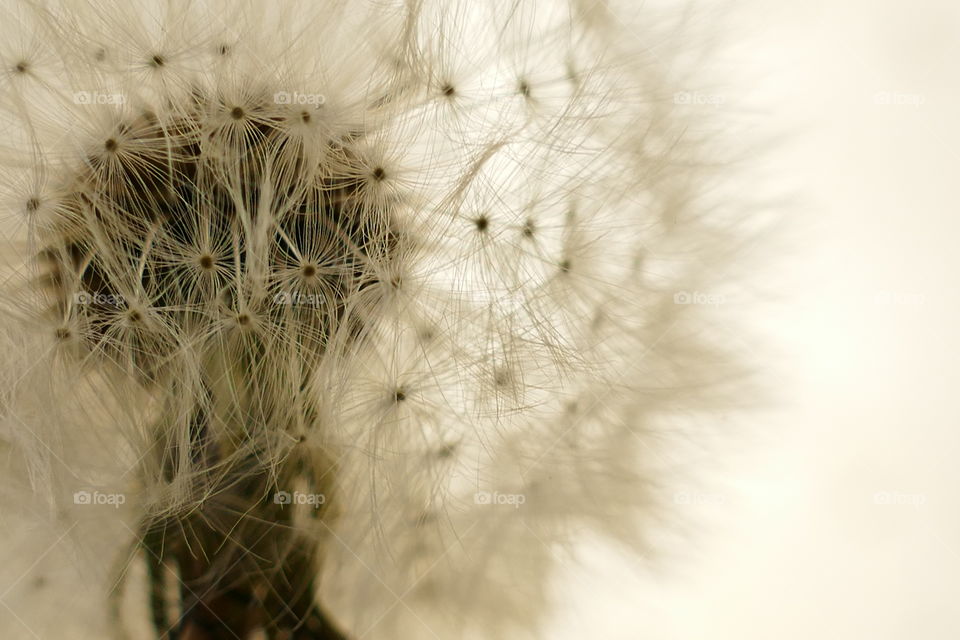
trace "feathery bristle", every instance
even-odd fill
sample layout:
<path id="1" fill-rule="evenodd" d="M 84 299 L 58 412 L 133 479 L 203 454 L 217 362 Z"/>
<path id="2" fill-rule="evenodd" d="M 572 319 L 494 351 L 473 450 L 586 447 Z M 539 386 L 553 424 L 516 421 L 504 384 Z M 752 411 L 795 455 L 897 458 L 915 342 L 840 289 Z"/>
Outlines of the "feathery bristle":
<path id="1" fill-rule="evenodd" d="M 709 222 L 707 156 L 698 114 L 676 108 L 670 65 L 638 42 L 644 34 L 667 39 L 659 23 L 618 22 L 616 8 L 574 1 L 465 2 L 328 0 L 302 3 L 82 2 L 51 3 L 17 0 L 4 17 L 19 34 L 1 48 L 3 156 L 5 345 L 20 375 L 3 383 L 3 438 L 23 456 L 36 495 L 45 490 L 61 520 L 90 536 L 112 524 L 113 574 L 101 575 L 87 606 L 113 592 L 113 613 L 85 627 L 132 635 L 146 623 L 116 603 L 140 596 L 152 625 L 147 637 L 254 638 L 532 637 L 550 602 L 546 589 L 554 554 L 583 525 L 643 549 L 656 506 L 658 417 L 696 405 L 706 387 L 732 371 L 702 332 L 698 310 L 674 297 L 704 284 L 725 253 L 725 224 Z"/>

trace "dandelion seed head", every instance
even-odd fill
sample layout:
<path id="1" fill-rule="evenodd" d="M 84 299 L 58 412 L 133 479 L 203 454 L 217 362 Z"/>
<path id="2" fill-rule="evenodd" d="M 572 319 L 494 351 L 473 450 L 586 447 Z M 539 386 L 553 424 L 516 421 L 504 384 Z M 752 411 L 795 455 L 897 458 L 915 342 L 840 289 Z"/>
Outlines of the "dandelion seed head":
<path id="1" fill-rule="evenodd" d="M 519 2 L 509 10 L 488 2 L 189 3 L 140 3 L 114 7 L 86 0 L 46 6 L 26 2 L 17 20 L 43 36 L 0 51 L 5 66 L 23 75 L 1 89 L 10 171 L 2 180 L 6 283 L 0 302 L 13 327 L 10 350 L 34 365 L 20 381 L 5 383 L 3 413 L 30 425 L 37 438 L 19 437 L 37 481 L 61 508 L 81 482 L 122 487 L 130 517 L 126 535 L 154 573 L 170 569 L 181 579 L 235 581 L 278 617 L 255 623 L 268 639 L 320 620 L 274 601 L 293 561 L 302 585 L 342 628 L 369 638 L 460 636 L 462 627 L 487 638 L 534 634 L 549 605 L 543 586 L 553 562 L 550 550 L 583 524 L 642 549 L 656 463 L 643 454 L 658 417 L 710 376 L 687 365 L 703 353 L 695 311 L 672 303 L 678 286 L 700 282 L 723 233 L 702 223 L 699 144 L 689 141 L 690 118 L 664 97 L 673 93 L 663 61 L 635 44 L 634 33 L 575 1 Z M 278 493 L 324 497 L 314 505 L 274 502 Z M 492 495 L 511 496 L 517 508 L 482 502 Z M 411 608 L 395 607 L 389 593 L 409 594 Z"/>

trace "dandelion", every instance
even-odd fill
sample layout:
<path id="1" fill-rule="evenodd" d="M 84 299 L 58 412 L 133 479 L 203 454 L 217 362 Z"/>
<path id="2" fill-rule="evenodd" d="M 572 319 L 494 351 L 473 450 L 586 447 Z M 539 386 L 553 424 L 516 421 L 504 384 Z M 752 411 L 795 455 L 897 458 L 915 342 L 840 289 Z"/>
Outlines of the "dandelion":
<path id="1" fill-rule="evenodd" d="M 722 366 L 701 331 L 695 306 L 674 304 L 676 291 L 697 289 L 721 253 L 724 228 L 708 222 L 703 147 L 692 110 L 677 109 L 675 70 L 641 41 L 670 34 L 651 10 L 636 26 L 602 3 L 330 0 L 299 3 L 17 1 L 4 9 L 0 109 L 3 132 L 3 331 L 2 442 L 8 452 L 9 507 L 22 522 L 44 523 L 37 545 L 75 539 L 83 588 L 70 599 L 83 614 L 58 620 L 28 615 L 11 622 L 14 635 L 42 626 L 42 637 L 299 638 L 533 637 L 552 603 L 546 594 L 555 552 L 587 527 L 643 549 L 656 504 L 658 418 L 695 404 Z M 36 570 L 61 589 L 78 579 L 49 574 Z"/>

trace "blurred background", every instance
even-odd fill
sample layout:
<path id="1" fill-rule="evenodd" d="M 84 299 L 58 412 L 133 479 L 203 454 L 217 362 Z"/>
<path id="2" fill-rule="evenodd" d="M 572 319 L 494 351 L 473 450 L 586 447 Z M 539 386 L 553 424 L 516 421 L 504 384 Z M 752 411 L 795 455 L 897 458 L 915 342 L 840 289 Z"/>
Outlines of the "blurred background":
<path id="1" fill-rule="evenodd" d="M 732 35 L 731 61 L 747 80 L 721 89 L 721 100 L 704 101 L 703 108 L 738 109 L 775 135 L 754 170 L 766 180 L 773 176 L 796 195 L 785 215 L 785 245 L 765 259 L 763 313 L 726 304 L 728 316 L 755 314 L 762 322 L 755 328 L 758 344 L 737 345 L 770 361 L 765 381 L 778 396 L 776 407 L 741 420 L 741 434 L 716 451 L 697 487 L 676 486 L 676 506 L 694 530 L 670 547 L 669 562 L 631 561 L 588 540 L 581 551 L 590 576 L 571 567 L 558 588 L 578 604 L 558 618 L 548 638 L 659 639 L 946 639 L 960 637 L 960 366 L 960 249 L 960 124 L 960 4 L 946 0 L 895 1 L 891 0 L 759 0 L 737 3 L 722 39 Z"/>

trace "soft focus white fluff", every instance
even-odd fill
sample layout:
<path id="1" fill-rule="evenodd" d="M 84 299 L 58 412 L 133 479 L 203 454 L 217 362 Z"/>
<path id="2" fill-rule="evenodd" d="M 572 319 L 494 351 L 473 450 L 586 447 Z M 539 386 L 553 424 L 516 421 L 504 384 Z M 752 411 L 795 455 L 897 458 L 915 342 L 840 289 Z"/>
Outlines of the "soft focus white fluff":
<path id="1" fill-rule="evenodd" d="M 707 389 L 729 372 L 693 305 L 674 304 L 678 291 L 710 291 L 710 274 L 730 253 L 730 227 L 707 195 L 715 179 L 708 136 L 716 110 L 675 105 L 674 94 L 699 88 L 684 72 L 697 48 L 673 13 L 573 0 L 498 1 L 100 2 L 39 3 L 12 0 L 4 6 L 0 42 L 4 359 L 1 428 L 5 459 L 3 547 L 0 633 L 7 638 L 149 637 L 137 528 L 143 517 L 175 516 L 196 507 L 207 472 L 184 465 L 171 481 L 164 480 L 155 452 L 159 438 L 188 450 L 187 416 L 200 404 L 216 417 L 227 467 L 255 451 L 282 490 L 322 490 L 327 499 L 323 517 L 298 519 L 299 534 L 320 541 L 322 574 L 318 597 L 334 618 L 357 638 L 532 638 L 549 605 L 549 578 L 557 551 L 587 527 L 643 549 L 662 516 L 656 490 L 670 458 L 663 418 L 713 406 Z M 102 142 L 145 109 L 169 123 L 188 111 L 197 88 L 223 102 L 203 116 L 225 167 L 242 149 L 243 130 L 228 115 L 234 103 L 288 121 L 296 149 L 274 149 L 269 173 L 276 205 L 236 213 L 249 223 L 232 231 L 224 255 L 243 244 L 247 263 L 222 267 L 241 295 L 229 309 L 184 275 L 176 310 L 164 309 L 133 274 L 148 260 L 185 265 L 200 251 L 158 227 L 134 232 L 109 218 L 77 221 L 124 289 L 126 305 L 147 319 L 143 329 L 117 321 L 95 347 L 82 345 L 86 309 L 76 304 L 56 317 L 41 286 L 37 253 L 65 233 L 62 198 L 92 165 L 103 183 L 118 187 Z M 319 333 L 313 308 L 277 315 L 269 305 L 297 278 L 271 264 L 272 228 L 284 216 L 282 187 L 301 183 L 306 166 L 363 183 L 352 216 L 387 210 L 403 239 L 397 250 L 367 256 L 373 286 L 347 290 L 345 315 L 363 322 L 357 340 L 340 329 Z M 257 102 L 265 91 L 323 95 L 323 106 L 298 122 L 298 106 Z M 121 507 L 73 504 L 74 491 L 124 494 Z M 325 259 L 323 229 L 314 229 L 300 252 Z M 77 104 L 79 93 L 124 96 L 124 104 Z M 350 158 L 330 152 L 327 142 L 350 134 Z M 133 152 L 170 160 L 163 139 Z M 158 365 L 152 384 L 140 379 L 143 352 Z M 319 465 L 299 475 L 286 464 L 292 454 Z M 255 430 L 238 427 L 237 412 L 264 418 Z M 177 323 L 187 305 L 199 311 L 197 325 Z M 199 389 L 204 375 L 221 381 L 208 398 Z M 249 359 L 251 340 L 265 349 L 261 358 Z M 121 582 L 120 605 L 107 593 Z"/>

